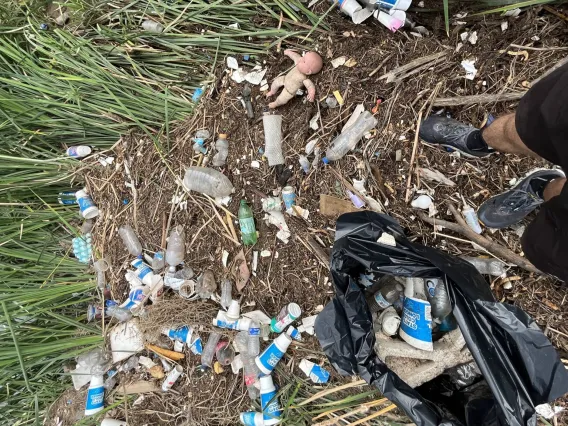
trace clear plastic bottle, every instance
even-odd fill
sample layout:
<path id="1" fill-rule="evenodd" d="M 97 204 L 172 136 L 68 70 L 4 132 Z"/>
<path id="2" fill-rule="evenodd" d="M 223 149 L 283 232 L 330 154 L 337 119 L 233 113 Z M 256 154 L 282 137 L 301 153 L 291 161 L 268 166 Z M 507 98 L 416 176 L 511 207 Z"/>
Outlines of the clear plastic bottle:
<path id="1" fill-rule="evenodd" d="M 212 165 L 216 167 L 221 167 L 225 165 L 228 155 L 228 151 L 229 145 L 227 139 L 227 135 L 223 133 L 219 133 L 215 146 L 217 153 L 213 157 L 212 161 Z"/>
<path id="2" fill-rule="evenodd" d="M 181 225 L 177 225 L 170 233 L 169 238 L 167 243 L 166 256 L 166 262 L 170 267 L 170 272 L 175 272 L 175 267 L 183 262 L 185 254 L 185 236 L 183 227 Z"/>
<path id="3" fill-rule="evenodd" d="M 260 352 L 260 324 L 256 321 L 252 321 L 248 332 L 247 347 L 247 351 L 249 355 L 254 356 L 258 355 Z"/>
<path id="4" fill-rule="evenodd" d="M 444 318 L 452 312 L 452 309 L 445 283 L 440 279 L 425 279 L 425 283 L 427 294 L 427 298 L 431 306 L 431 312 L 434 321 L 439 324 L 443 322 Z"/>
<path id="5" fill-rule="evenodd" d="M 197 131 L 193 140 L 194 140 L 193 148 L 194 152 L 199 153 L 206 154 L 207 150 L 204 146 L 205 141 L 210 137 L 210 133 L 207 129 L 203 129 Z M 197 89 L 196 92 L 197 94 Z M 195 102 L 198 100 L 194 101 Z"/>
<path id="6" fill-rule="evenodd" d="M 470 206 L 464 204 L 464 208 L 462 211 L 465 220 L 468 225 L 475 233 L 480 234 L 482 233 L 482 229 L 477 215 L 474 209 Z"/>
<path id="7" fill-rule="evenodd" d="M 221 337 L 221 334 L 216 332 L 212 332 L 209 337 L 208 341 L 203 350 L 201 359 L 202 365 L 209 367 L 213 366 L 213 360 L 218 343 Z"/>
<path id="8" fill-rule="evenodd" d="M 212 294 L 216 292 L 217 286 L 213 272 L 207 268 L 202 274 L 197 281 L 196 288 L 196 292 L 200 298 L 205 299 L 209 299 Z"/>
<path id="9" fill-rule="evenodd" d="M 165 265 L 164 254 L 164 252 L 160 251 L 157 252 L 156 251 L 152 259 L 151 266 L 154 271 L 163 269 Z"/>
<path id="10" fill-rule="evenodd" d="M 132 318 L 132 314 L 129 310 L 125 308 L 121 308 L 121 307 L 115 304 L 112 304 L 105 309 L 105 315 L 112 317 L 116 319 L 120 322 L 124 322 L 128 321 Z"/>
<path id="11" fill-rule="evenodd" d="M 496 259 L 489 258 L 473 257 L 462 256 L 461 258 L 472 264 L 478 271 L 479 273 L 499 277 L 497 276 L 502 276 L 506 273 L 507 269 L 506 265 L 502 262 Z"/>
<path id="12" fill-rule="evenodd" d="M 215 198 L 220 197 L 225 197 L 231 194 L 234 188 L 229 179 L 222 173 L 214 169 L 203 167 L 192 166 L 187 169 L 184 178 L 184 184 L 187 189 L 208 195 Z"/>
<path id="13" fill-rule="evenodd" d="M 129 225 L 124 225 L 119 228 L 119 234 L 122 239 L 127 250 L 131 255 L 141 258 L 142 254 L 142 247 L 140 242 L 133 228 Z"/>
<path id="14" fill-rule="evenodd" d="M 235 345 L 238 351 L 238 352 L 246 354 L 248 351 L 248 331 L 241 331 L 236 335 L 235 340 Z"/>
<path id="15" fill-rule="evenodd" d="M 241 233 L 243 244 L 248 245 L 254 245 L 257 241 L 258 238 L 253 215 L 252 209 L 248 205 L 245 200 L 241 200 L 238 215 Z"/>
<path id="16" fill-rule="evenodd" d="M 108 372 L 108 374 L 107 378 L 104 382 L 104 386 L 105 390 L 109 391 L 113 389 L 116 386 L 117 382 L 117 372 L 114 370 Z"/>
<path id="17" fill-rule="evenodd" d="M 226 366 L 231 364 L 234 359 L 235 355 L 234 350 L 230 346 L 228 342 L 224 341 L 218 343 L 215 351 L 215 355 L 218 361 L 222 366 Z"/>
<path id="18" fill-rule="evenodd" d="M 125 372 L 129 372 L 129 371 L 134 369 L 138 366 L 139 362 L 139 360 L 138 356 L 134 355 L 129 358 L 122 366 L 121 370 Z"/>
<path id="19" fill-rule="evenodd" d="M 299 158 L 299 162 L 305 174 L 308 174 L 310 169 L 310 163 L 306 156 L 302 155 L 300 155 Z"/>
<path id="20" fill-rule="evenodd" d="M 372 312 L 376 312 L 381 311 L 387 308 L 397 301 L 400 297 L 400 295 L 405 291 L 402 285 L 394 280 L 389 280 L 380 290 L 376 292 L 371 296 L 367 298 L 367 302 L 371 311 Z"/>
<path id="21" fill-rule="evenodd" d="M 232 297 L 232 284 L 230 280 L 228 279 L 223 279 L 221 282 L 221 294 L 220 303 L 223 308 L 227 309 L 231 303 Z"/>
<path id="22" fill-rule="evenodd" d="M 240 355 L 243 363 L 243 368 L 245 384 L 248 390 L 249 396 L 252 400 L 256 400 L 260 396 L 259 385 L 260 387 L 259 379 L 260 371 L 257 366 L 255 362 L 255 357 L 245 353 Z"/>
<path id="23" fill-rule="evenodd" d="M 150 20 L 147 20 L 143 21 L 141 26 L 145 31 L 153 33 L 162 33 L 164 29 L 163 25 L 160 23 Z"/>
<path id="24" fill-rule="evenodd" d="M 376 118 L 368 111 L 364 111 L 353 124 L 336 138 L 332 142 L 326 152 L 323 162 L 326 164 L 332 161 L 338 161 L 349 152 L 354 149 L 357 144 L 362 137 L 366 133 L 376 126 L 377 122 Z"/>

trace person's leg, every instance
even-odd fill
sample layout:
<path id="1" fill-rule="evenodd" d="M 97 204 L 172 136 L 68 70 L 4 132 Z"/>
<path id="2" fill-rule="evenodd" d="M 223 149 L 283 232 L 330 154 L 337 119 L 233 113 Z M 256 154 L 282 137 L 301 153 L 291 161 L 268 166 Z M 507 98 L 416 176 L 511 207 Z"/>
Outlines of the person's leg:
<path id="1" fill-rule="evenodd" d="M 491 123 L 491 125 L 483 129 L 481 133 L 482 138 L 489 147 L 500 152 L 531 156 L 535 158 L 542 158 L 526 146 L 521 139 L 517 131 L 515 121 L 515 113 L 511 113 L 500 117 Z"/>
<path id="2" fill-rule="evenodd" d="M 548 201 L 557 196 L 561 193 L 564 186 L 566 182 L 566 178 L 556 178 L 547 184 L 543 191 L 543 197 L 544 201 Z"/>

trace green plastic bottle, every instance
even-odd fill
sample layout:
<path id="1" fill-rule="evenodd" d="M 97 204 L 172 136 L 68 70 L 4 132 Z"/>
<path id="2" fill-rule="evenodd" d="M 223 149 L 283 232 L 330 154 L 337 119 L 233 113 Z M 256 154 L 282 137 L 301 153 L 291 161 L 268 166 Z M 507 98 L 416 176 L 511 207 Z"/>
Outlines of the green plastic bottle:
<path id="1" fill-rule="evenodd" d="M 241 200 L 238 214 L 242 240 L 245 245 L 254 245 L 257 241 L 257 236 L 252 209 L 248 206 L 245 200 Z"/>

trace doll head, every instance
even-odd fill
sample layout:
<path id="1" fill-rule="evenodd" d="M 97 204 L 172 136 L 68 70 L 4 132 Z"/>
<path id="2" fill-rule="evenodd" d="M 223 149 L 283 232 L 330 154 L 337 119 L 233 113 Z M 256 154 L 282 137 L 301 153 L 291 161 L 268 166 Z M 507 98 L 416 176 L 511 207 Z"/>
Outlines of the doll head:
<path id="1" fill-rule="evenodd" d="M 314 52 L 307 52 L 297 64 L 297 67 L 300 72 L 306 75 L 311 75 L 316 74 L 321 71 L 323 65 L 323 61 L 321 57 L 318 53 Z"/>

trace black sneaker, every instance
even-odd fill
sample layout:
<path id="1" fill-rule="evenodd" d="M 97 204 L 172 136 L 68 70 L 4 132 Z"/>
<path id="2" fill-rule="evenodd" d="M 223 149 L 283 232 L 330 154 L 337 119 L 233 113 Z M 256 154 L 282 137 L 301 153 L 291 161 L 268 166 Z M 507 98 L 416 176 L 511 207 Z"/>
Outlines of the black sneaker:
<path id="1" fill-rule="evenodd" d="M 419 131 L 419 137 L 429 144 L 435 144 L 456 150 L 468 157 L 478 158 L 487 156 L 494 152 L 494 151 L 486 147 L 481 149 L 473 149 L 468 147 L 468 140 L 476 139 L 477 134 L 479 130 L 469 125 L 464 124 L 448 117 L 434 115 L 427 118 L 421 125 Z"/>
<path id="2" fill-rule="evenodd" d="M 543 195 L 544 189 L 549 182 L 558 178 L 564 178 L 565 174 L 560 170 L 542 169 L 538 169 L 530 172 L 509 190 L 493 197 L 484 202 L 478 209 L 478 217 L 488 228 L 504 228 L 517 223 L 534 210 L 544 202 Z"/>

